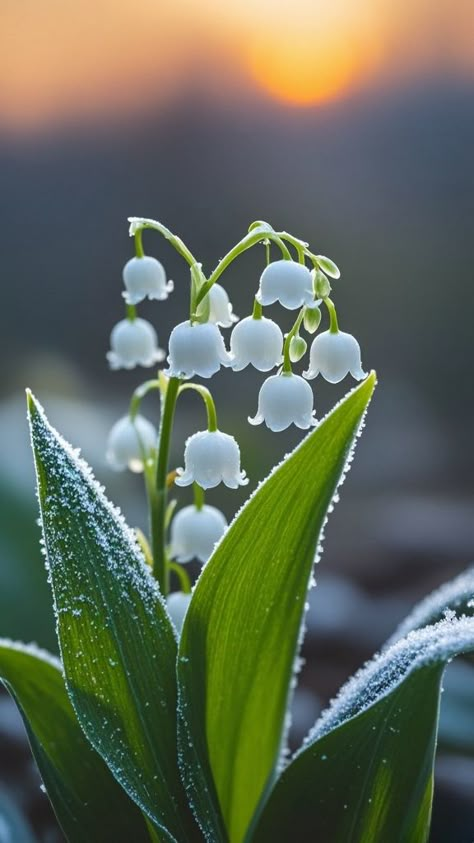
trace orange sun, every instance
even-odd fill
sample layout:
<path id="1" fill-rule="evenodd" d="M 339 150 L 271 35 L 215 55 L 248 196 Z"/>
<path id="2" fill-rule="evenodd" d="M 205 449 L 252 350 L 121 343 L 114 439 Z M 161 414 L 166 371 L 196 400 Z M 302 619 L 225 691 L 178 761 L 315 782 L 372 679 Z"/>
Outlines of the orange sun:
<path id="1" fill-rule="evenodd" d="M 367 68 L 367 53 L 352 49 L 350 45 L 343 44 L 331 45 L 327 41 L 318 47 L 316 39 L 303 36 L 297 39 L 285 38 L 255 44 L 248 52 L 248 67 L 257 84 L 269 94 L 281 101 L 298 106 L 309 106 L 323 103 L 341 96 L 350 90 L 364 75 Z"/>

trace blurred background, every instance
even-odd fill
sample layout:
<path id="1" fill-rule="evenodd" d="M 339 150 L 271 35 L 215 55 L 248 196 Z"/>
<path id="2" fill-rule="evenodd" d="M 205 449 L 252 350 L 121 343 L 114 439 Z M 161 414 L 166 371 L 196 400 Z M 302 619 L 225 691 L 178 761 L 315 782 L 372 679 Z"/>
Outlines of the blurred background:
<path id="1" fill-rule="evenodd" d="M 401 4 L 380 0 L 229 1 L 93 0 L 73 4 L 58 0 L 0 0 L 0 240 L 2 285 L 0 415 L 0 634 L 56 649 L 48 588 L 39 548 L 34 481 L 25 416 L 24 387 L 29 385 L 42 401 L 53 424 L 81 450 L 133 525 L 145 526 L 144 498 L 138 478 L 112 474 L 105 463 L 105 442 L 110 424 L 126 410 L 130 392 L 149 372 L 110 373 L 105 360 L 110 329 L 122 317 L 121 268 L 133 251 L 126 220 L 129 215 L 157 217 L 183 238 L 208 272 L 256 218 L 298 235 L 339 264 L 343 277 L 332 285 L 342 328 L 359 337 L 365 368 L 377 368 L 380 382 L 352 470 L 327 530 L 326 548 L 311 595 L 303 674 L 295 702 L 293 739 L 296 743 L 343 681 L 383 643 L 417 599 L 470 564 L 474 538 L 473 366 L 474 256 L 474 8 L 470 0 L 413 0 Z M 456 741 L 450 727 L 473 692 L 471 667 L 451 667 L 453 691 L 445 694 L 445 752 L 440 756 L 432 842 L 473 843 L 474 735 L 470 719 Z M 236 376 L 224 371 L 213 380 L 221 427 L 238 437 L 252 488 L 301 438 L 301 432 L 274 433 L 246 425 L 246 416 L 254 413 L 261 374 L 246 371 Z M 0 781 L 33 822 L 39 840 L 60 840 L 33 771 L 21 727 L 8 699 L 0 696 Z M 187 267 L 157 234 L 145 233 L 145 249 L 163 262 L 177 289 L 169 301 L 141 307 L 141 314 L 154 323 L 165 348 L 171 327 L 186 316 Z M 239 316 L 248 315 L 264 261 L 263 249 L 253 249 L 223 277 Z M 195 397 L 186 395 L 179 411 L 172 460 L 181 465 L 184 438 L 203 424 L 203 411 Z M 320 416 L 353 384 L 333 386 L 313 381 Z M 218 488 L 208 498 L 231 516 L 246 495 Z M 159 406 L 151 397 L 143 410 L 157 422 Z M 275 308 L 271 315 L 288 329 L 291 315 Z"/>

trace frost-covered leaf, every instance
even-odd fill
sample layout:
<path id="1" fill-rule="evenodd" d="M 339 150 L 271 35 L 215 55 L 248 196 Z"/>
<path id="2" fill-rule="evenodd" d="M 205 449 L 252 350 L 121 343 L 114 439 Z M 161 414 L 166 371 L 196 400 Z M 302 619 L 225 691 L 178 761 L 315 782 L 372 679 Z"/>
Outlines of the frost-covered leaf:
<path id="1" fill-rule="evenodd" d="M 9 795 L 0 789 L 0 843 L 35 843 L 35 839 L 29 826 L 26 820 L 20 813 L 17 808 L 13 803 Z"/>
<path id="2" fill-rule="evenodd" d="M 134 536 L 93 479 L 89 468 L 49 425 L 39 405 L 29 396 L 30 423 L 35 460 L 44 539 L 57 619 L 57 628 L 68 693 L 85 734 L 129 795 L 158 827 L 160 839 L 184 842 L 192 839 L 197 830 L 188 807 L 178 771 L 176 741 L 176 640 L 163 600 L 138 548 Z"/>
<path id="3" fill-rule="evenodd" d="M 85 840 L 101 839 L 105 843 L 113 843 L 123 835 L 127 839 L 146 842 L 148 838 L 143 817 L 139 809 L 129 798 L 84 736 L 67 695 L 59 662 L 51 656 L 35 647 L 23 645 L 0 639 L 0 678 L 14 699 L 24 720 L 33 753 L 56 815 L 69 843 L 81 843 Z M 10 840 L 17 841 L 23 840 L 17 832 Z M 0 801 L 0 817 L 2 812 L 2 806 Z"/>
<path id="4" fill-rule="evenodd" d="M 344 399 L 269 477 L 243 507 L 204 569 L 193 595 L 182 633 L 178 669 L 181 708 L 180 733 L 184 772 L 196 814 L 209 840 L 240 843 L 266 788 L 271 785 L 282 744 L 285 718 L 312 567 L 326 516 L 350 459 L 352 449 L 375 384 L 374 373 Z"/>
<path id="5" fill-rule="evenodd" d="M 458 615 L 474 615 L 474 567 L 471 567 L 454 579 L 444 584 L 434 591 L 415 606 L 411 612 L 400 625 L 385 646 L 389 646 L 412 631 L 440 620 L 448 613 L 454 613 Z"/>
<path id="6" fill-rule="evenodd" d="M 449 619 L 413 632 L 369 663 L 344 687 L 330 708 L 322 714 L 307 742 L 283 772 L 272 792 L 251 838 L 252 843 L 295 843 L 308 840 L 329 840 L 334 843 L 424 843 L 428 839 L 433 785 L 433 768 L 439 710 L 440 687 L 445 664 L 456 655 L 474 650 L 474 618 Z M 295 817 L 298 817 L 298 831 L 295 835 Z"/>

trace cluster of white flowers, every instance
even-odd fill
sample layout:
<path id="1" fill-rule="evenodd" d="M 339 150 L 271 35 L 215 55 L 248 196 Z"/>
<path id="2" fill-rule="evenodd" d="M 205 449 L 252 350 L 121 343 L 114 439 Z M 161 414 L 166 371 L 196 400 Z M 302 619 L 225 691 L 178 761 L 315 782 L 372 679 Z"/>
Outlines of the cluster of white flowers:
<path id="1" fill-rule="evenodd" d="M 287 249 L 282 259 L 268 263 L 261 275 L 252 314 L 239 321 L 225 289 L 212 278 L 208 283 L 202 274 L 200 264 L 190 264 L 194 287 L 190 317 L 173 328 L 168 343 L 167 367 L 156 383 L 161 388 L 166 379 L 176 379 L 181 382 L 197 377 L 209 379 L 225 366 L 237 373 L 250 365 L 262 372 L 277 371 L 267 377 L 260 388 L 256 416 L 247 420 L 254 425 L 264 423 L 271 431 L 281 431 L 293 424 L 304 430 L 316 424 L 313 393 L 308 381 L 319 374 L 330 383 L 337 383 L 350 373 L 357 381 L 364 378 L 359 344 L 353 336 L 339 330 L 334 304 L 329 298 L 331 287 L 328 277 L 339 278 L 339 269 L 327 258 L 300 251 L 298 262 L 291 260 Z M 127 315 L 112 330 L 107 358 L 112 369 L 131 369 L 137 366 L 150 367 L 165 360 L 165 352 L 159 347 L 157 334 L 151 323 L 137 316 L 135 307 L 146 299 L 164 301 L 174 288 L 161 262 L 144 254 L 141 247 L 123 269 Z M 197 389 L 212 406 L 208 429 L 192 434 L 185 444 L 184 467 L 175 469 L 175 485 L 181 487 L 196 485 L 205 491 L 222 483 L 233 489 L 249 482 L 241 468 L 239 447 L 234 437 L 218 429 L 211 394 L 197 385 L 189 384 L 185 387 Z M 182 565 L 195 558 L 205 563 L 226 529 L 226 520 L 220 511 L 204 504 L 203 500 L 180 510 L 171 523 L 171 543 L 168 549 L 169 558 Z M 109 464 L 118 470 L 128 467 L 133 471 L 147 470 L 156 458 L 160 445 L 156 428 L 138 413 L 136 408 L 116 423 L 110 433 L 107 452 Z M 262 313 L 262 308 L 279 302 L 286 310 L 300 310 L 292 330 L 285 336 L 277 323 Z M 302 325 L 310 334 L 318 330 L 321 318 L 320 307 L 326 305 L 330 319 L 329 329 L 317 334 L 310 345 L 308 369 L 300 375 L 293 372 L 293 366 L 306 354 L 307 342 L 300 334 Z M 180 628 L 189 600 L 189 593 L 169 595 L 168 606 L 176 626 Z M 220 330 L 232 327 L 229 351 Z M 304 263 L 304 253 L 314 260 L 312 271 Z"/>

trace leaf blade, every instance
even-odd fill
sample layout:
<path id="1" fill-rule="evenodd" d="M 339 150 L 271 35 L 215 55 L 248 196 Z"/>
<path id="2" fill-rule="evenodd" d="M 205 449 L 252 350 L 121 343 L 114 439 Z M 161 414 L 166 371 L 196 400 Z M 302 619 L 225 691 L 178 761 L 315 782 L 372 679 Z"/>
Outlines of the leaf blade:
<path id="1" fill-rule="evenodd" d="M 283 843 L 295 843 L 294 822 L 297 815 L 302 839 L 330 839 L 336 843 L 374 843 L 381 840 L 387 843 L 424 843 L 428 839 L 433 785 L 433 769 L 439 713 L 440 686 L 445 663 L 460 653 L 474 650 L 474 618 L 441 622 L 413 633 L 364 668 L 343 688 L 339 697 L 317 723 L 315 734 L 284 770 L 263 810 L 251 839 L 253 843 L 268 843 L 276 838 Z"/>
<path id="2" fill-rule="evenodd" d="M 196 587 L 183 628 L 178 666 L 182 714 L 180 729 L 185 769 L 193 787 L 194 808 L 209 839 L 241 841 L 266 787 L 271 782 L 280 746 L 288 695 L 300 633 L 306 593 L 318 540 L 335 492 L 345 469 L 375 385 L 375 374 L 354 390 L 297 448 L 260 487 L 240 512 L 204 569 Z M 286 497 L 288 487 L 293 493 L 289 501 Z"/>
<path id="3" fill-rule="evenodd" d="M 90 741 L 127 793 L 156 825 L 164 839 L 184 841 L 193 839 L 196 828 L 187 804 L 177 765 L 176 736 L 176 638 L 160 593 L 123 518 L 105 497 L 88 467 L 49 424 L 40 405 L 29 395 L 29 414 L 43 531 L 57 620 L 57 629 L 68 693 L 80 723 Z"/>
<path id="4" fill-rule="evenodd" d="M 104 843 L 116 841 L 120 835 L 145 843 L 148 839 L 144 820 L 139 810 L 115 780 L 100 757 L 89 744 L 81 730 L 66 692 L 60 665 L 51 657 L 36 648 L 29 647 L 0 639 L 0 677 L 18 706 L 28 732 L 30 744 L 59 823 L 70 843 L 81 843 L 85 839 L 95 840 L 100 835 Z M 114 806 L 113 814 L 108 810 L 110 805 Z"/>

